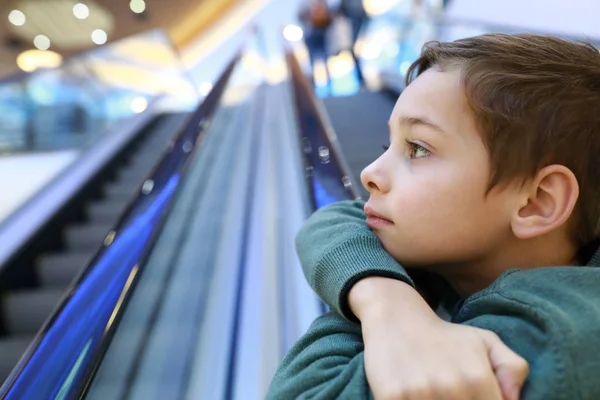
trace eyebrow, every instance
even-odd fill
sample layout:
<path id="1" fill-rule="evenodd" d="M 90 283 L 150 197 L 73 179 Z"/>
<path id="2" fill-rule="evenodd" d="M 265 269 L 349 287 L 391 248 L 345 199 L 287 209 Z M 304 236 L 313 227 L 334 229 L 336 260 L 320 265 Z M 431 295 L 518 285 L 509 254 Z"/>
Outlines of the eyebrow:
<path id="1" fill-rule="evenodd" d="M 398 120 L 398 125 L 403 125 L 408 127 L 417 126 L 419 125 L 428 127 L 443 134 L 447 134 L 441 127 L 425 117 L 405 116 L 401 116 Z M 392 122 L 391 119 L 388 123 L 391 127 Z"/>

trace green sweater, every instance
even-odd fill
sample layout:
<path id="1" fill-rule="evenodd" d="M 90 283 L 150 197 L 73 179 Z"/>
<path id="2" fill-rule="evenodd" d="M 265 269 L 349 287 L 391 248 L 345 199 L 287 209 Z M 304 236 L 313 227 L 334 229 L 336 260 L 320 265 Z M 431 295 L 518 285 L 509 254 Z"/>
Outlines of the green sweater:
<path id="1" fill-rule="evenodd" d="M 530 366 L 530 373 L 521 394 L 523 400 L 551 400 L 600 399 L 600 267 L 600 251 L 594 255 L 587 267 L 551 267 L 528 270 L 509 270 L 489 287 L 460 302 L 451 291 L 441 290 L 441 300 L 447 307 L 454 322 L 494 331 L 512 349 L 526 359 Z M 414 280 L 383 248 L 379 240 L 366 225 L 362 201 L 347 201 L 333 204 L 318 211 L 308 220 L 297 237 L 297 249 L 308 282 L 320 297 L 335 311 L 319 317 L 284 359 L 271 384 L 267 399 L 372 399 L 364 371 L 361 329 L 347 304 L 347 294 L 352 285 L 361 278 L 372 275 L 392 277 L 416 286 Z"/>

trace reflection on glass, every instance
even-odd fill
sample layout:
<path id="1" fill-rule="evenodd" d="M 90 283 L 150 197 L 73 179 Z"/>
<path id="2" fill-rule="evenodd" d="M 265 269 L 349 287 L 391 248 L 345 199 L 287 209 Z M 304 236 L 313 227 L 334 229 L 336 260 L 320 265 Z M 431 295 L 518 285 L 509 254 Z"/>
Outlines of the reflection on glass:
<path id="1" fill-rule="evenodd" d="M 384 13 L 370 20 L 368 25 L 355 45 L 356 52 L 363 61 L 363 69 L 370 72 L 366 75 L 374 75 L 372 71 L 379 71 L 379 75 L 399 76 L 402 81 L 410 66 L 420 55 L 423 45 L 432 40 L 451 41 L 492 32 L 513 33 L 524 31 L 514 27 L 489 25 L 475 22 L 460 22 L 443 19 L 444 2 L 440 0 L 424 0 L 417 2 L 410 0 L 397 1 Z M 572 37 L 565 39 L 577 40 Z"/>
<path id="2" fill-rule="evenodd" d="M 0 85 L 0 106 L 3 111 L 0 115 L 0 154 L 75 149 L 91 145 L 103 135 L 110 132 L 114 124 L 143 112 L 148 108 L 150 101 L 158 96 L 165 96 L 165 100 L 176 99 L 177 109 L 191 110 L 199 101 L 197 88 L 182 70 L 181 62 L 165 32 L 157 30 L 121 40 L 75 56 L 63 62 L 61 56 L 53 51 L 29 50 L 18 56 L 17 63 L 22 70 L 32 73 L 12 82 Z M 50 43 L 41 34 L 36 40 L 36 45 L 42 48 Z M 74 7 L 73 11 L 83 15 L 82 7 Z"/>

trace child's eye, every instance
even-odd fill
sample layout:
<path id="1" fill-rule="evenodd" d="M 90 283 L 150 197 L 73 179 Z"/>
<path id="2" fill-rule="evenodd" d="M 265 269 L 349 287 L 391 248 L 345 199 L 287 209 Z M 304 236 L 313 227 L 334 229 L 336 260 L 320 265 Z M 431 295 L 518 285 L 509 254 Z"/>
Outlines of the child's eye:
<path id="1" fill-rule="evenodd" d="M 429 156 L 431 153 L 429 150 L 418 144 L 407 140 L 405 141 L 409 151 L 409 155 L 411 159 L 421 158 Z"/>

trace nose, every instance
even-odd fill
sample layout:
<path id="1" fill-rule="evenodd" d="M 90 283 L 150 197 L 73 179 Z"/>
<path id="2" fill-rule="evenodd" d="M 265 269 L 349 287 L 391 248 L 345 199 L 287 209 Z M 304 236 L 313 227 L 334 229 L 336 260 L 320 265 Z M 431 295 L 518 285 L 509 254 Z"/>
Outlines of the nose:
<path id="1" fill-rule="evenodd" d="M 382 194 L 387 193 L 390 189 L 390 183 L 388 178 L 382 169 L 378 159 L 369 165 L 362 171 L 360 176 L 362 184 L 367 191 L 371 194 L 378 192 Z"/>

